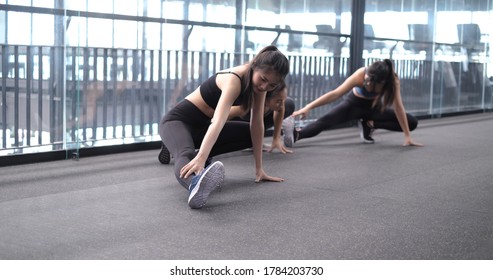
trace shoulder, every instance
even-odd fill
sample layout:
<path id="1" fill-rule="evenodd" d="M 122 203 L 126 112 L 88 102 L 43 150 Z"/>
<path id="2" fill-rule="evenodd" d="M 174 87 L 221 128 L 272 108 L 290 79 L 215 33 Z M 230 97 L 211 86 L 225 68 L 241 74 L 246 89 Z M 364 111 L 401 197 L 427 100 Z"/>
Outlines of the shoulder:
<path id="1" fill-rule="evenodd" d="M 214 75 L 218 77 L 215 79 L 219 79 L 219 77 L 226 80 L 229 79 L 234 79 L 238 80 L 238 79 L 242 80 L 246 73 L 247 73 L 248 67 L 240 66 L 236 66 L 236 67 L 224 69 L 219 71 Z"/>
<path id="2" fill-rule="evenodd" d="M 229 69 L 227 70 L 238 75 L 243 79 L 250 68 L 248 64 L 243 64 Z"/>
<path id="3" fill-rule="evenodd" d="M 364 79 L 366 67 L 361 67 L 354 71 L 348 78 L 348 79 L 356 81 L 361 81 L 361 83 Z"/>
<path id="4" fill-rule="evenodd" d="M 360 76 L 364 76 L 364 75 L 366 71 L 366 67 L 361 67 L 357 69 L 353 74 L 353 75 Z"/>
<path id="5" fill-rule="evenodd" d="M 244 80 L 249 69 L 248 65 L 242 65 L 231 68 L 225 69 L 224 69 L 217 72 L 222 74 L 216 76 L 216 80 L 218 84 L 224 82 L 229 83 L 229 82 L 241 84 L 242 81 Z"/>
<path id="6" fill-rule="evenodd" d="M 216 79 L 216 83 L 218 87 L 222 90 L 226 89 L 227 88 L 241 88 L 241 86 L 243 78 L 243 72 L 239 69 L 235 67 L 236 68 L 232 68 L 219 71 L 218 73 L 221 73 L 215 75 Z"/>
<path id="7" fill-rule="evenodd" d="M 362 68 L 357 69 L 354 73 L 347 78 L 347 80 L 351 85 L 356 86 L 361 86 L 363 83 L 365 72 L 365 67 L 360 67 Z"/>

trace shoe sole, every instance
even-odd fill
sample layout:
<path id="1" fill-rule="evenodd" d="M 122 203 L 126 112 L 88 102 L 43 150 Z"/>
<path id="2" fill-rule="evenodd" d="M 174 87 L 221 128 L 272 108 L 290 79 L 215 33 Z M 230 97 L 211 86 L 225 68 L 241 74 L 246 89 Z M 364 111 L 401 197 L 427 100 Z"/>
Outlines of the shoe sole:
<path id="1" fill-rule="evenodd" d="M 224 166 L 221 161 L 217 161 L 213 163 L 201 173 L 199 180 L 197 184 L 190 194 L 188 202 L 189 206 L 193 209 L 198 209 L 202 208 L 205 204 L 209 196 L 217 187 L 221 185 L 224 179 Z"/>
<path id="2" fill-rule="evenodd" d="M 163 145 L 159 154 L 158 159 L 159 160 L 161 164 L 169 164 L 170 162 L 171 156 L 169 150 Z"/>
<path id="3" fill-rule="evenodd" d="M 289 117 L 284 120 L 283 121 L 283 126 L 284 136 L 283 141 L 285 146 L 288 147 L 293 147 L 294 143 L 294 132 L 295 126 L 294 119 L 291 118 L 293 117 Z"/>
<path id="4" fill-rule="evenodd" d="M 285 134 L 284 137 L 284 145 L 287 147 L 293 147 L 293 137 L 291 136 L 287 136 L 287 134 Z"/>

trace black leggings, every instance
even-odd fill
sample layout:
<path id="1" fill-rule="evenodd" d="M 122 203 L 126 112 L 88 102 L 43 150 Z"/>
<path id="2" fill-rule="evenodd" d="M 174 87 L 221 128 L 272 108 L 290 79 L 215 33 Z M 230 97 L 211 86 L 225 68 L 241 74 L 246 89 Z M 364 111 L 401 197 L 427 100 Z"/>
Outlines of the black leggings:
<path id="1" fill-rule="evenodd" d="M 294 100 L 288 97 L 285 101 L 284 106 L 285 107 L 284 118 L 286 118 L 292 115 L 294 111 L 295 107 Z M 264 130 L 268 130 L 268 129 L 273 127 L 274 125 L 274 121 L 273 117 L 274 111 L 270 110 L 264 116 L 264 120 L 263 118 L 264 124 Z M 250 121 L 250 113 L 249 113 L 244 116 L 240 117 L 237 117 L 231 120 L 243 121 L 248 122 Z"/>
<path id="2" fill-rule="evenodd" d="M 190 176 L 186 179 L 180 177 L 180 170 L 196 156 L 196 151 L 200 146 L 210 124 L 211 119 L 205 115 L 194 105 L 189 101 L 184 99 L 166 114 L 162 119 L 159 126 L 159 133 L 163 142 L 166 146 L 175 160 L 174 167 L 175 176 L 180 184 L 188 189 L 192 176 Z M 230 152 L 237 151 L 252 147 L 250 124 L 243 121 L 227 121 L 220 133 L 217 140 L 212 149 L 209 157 Z"/>
<path id="3" fill-rule="evenodd" d="M 336 106 L 326 114 L 318 119 L 314 122 L 309 124 L 299 131 L 299 136 L 297 140 L 313 137 L 324 131 L 349 121 L 354 120 L 363 119 L 364 121 L 371 120 L 375 129 L 384 129 L 392 131 L 402 131 L 394 110 L 387 108 L 382 113 L 381 108 L 372 108 L 372 100 L 356 97 L 352 91 L 348 94 L 346 94 L 342 102 Z M 414 130 L 417 127 L 418 121 L 415 117 L 407 113 L 406 114 L 410 131 Z"/>

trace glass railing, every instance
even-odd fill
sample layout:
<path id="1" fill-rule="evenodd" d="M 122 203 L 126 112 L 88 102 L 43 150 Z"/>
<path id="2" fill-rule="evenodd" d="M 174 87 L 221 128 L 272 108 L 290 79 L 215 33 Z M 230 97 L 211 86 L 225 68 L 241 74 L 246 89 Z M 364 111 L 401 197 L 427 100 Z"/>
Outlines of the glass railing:
<path id="1" fill-rule="evenodd" d="M 46 46 L 1 45 L 0 90 L 0 156 L 59 150 L 76 150 L 89 147 L 126 144 L 140 142 L 159 141 L 158 124 L 163 114 L 215 72 L 235 65 L 235 54 L 210 52 L 120 49 L 75 47 L 62 49 Z M 366 65 L 377 59 L 391 57 L 401 81 L 401 91 L 406 109 L 414 115 L 438 117 L 444 114 L 477 110 L 489 110 L 493 108 L 491 84 L 486 75 L 487 61 L 479 55 L 451 51 L 449 46 L 432 45 L 435 50 L 431 56 L 423 52 L 365 50 L 364 59 Z M 349 57 L 343 49 L 338 57 L 330 52 L 313 52 L 310 56 L 303 53 L 286 52 L 291 64 L 291 72 L 288 79 L 290 97 L 294 99 L 297 107 L 301 107 L 322 94 L 340 85 L 349 74 Z M 313 119 L 318 118 L 336 104 L 331 104 L 314 110 L 309 116 Z M 62 74 L 58 72 L 55 62 L 62 57 L 65 67 Z M 65 77 L 61 83 L 55 77 Z M 254 54 L 244 55 L 248 60 Z"/>

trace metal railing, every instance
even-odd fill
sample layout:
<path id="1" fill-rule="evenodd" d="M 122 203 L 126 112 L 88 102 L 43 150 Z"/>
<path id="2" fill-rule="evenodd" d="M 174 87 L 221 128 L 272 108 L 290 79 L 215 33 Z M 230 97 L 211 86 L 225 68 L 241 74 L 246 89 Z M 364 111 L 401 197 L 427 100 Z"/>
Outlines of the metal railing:
<path id="1" fill-rule="evenodd" d="M 239 54 L 189 51 L 148 50 L 37 46 L 1 45 L 0 155 L 64 149 L 98 145 L 108 145 L 159 140 L 157 126 L 164 113 L 215 72 L 233 66 Z M 394 57 L 394 63 L 401 80 L 401 89 L 406 109 L 416 115 L 439 115 L 443 113 L 492 108 L 491 89 L 483 73 L 487 64 L 469 63 L 465 72 L 463 62 L 432 61 L 425 59 L 411 59 Z M 326 55 L 287 54 L 291 64 L 291 72 L 288 78 L 289 94 L 298 108 L 341 84 L 348 75 L 349 58 Z M 314 119 L 325 113 L 334 104 L 315 109 L 309 116 Z M 369 64 L 377 58 L 366 58 L 365 63 Z M 65 68 L 61 70 L 56 67 L 61 61 Z M 246 61 L 253 57 L 245 54 Z"/>

